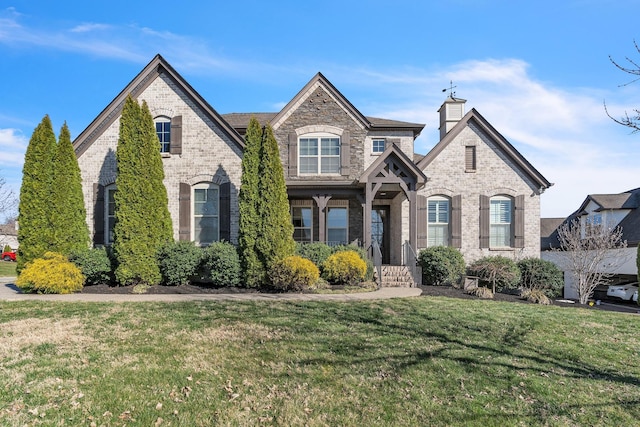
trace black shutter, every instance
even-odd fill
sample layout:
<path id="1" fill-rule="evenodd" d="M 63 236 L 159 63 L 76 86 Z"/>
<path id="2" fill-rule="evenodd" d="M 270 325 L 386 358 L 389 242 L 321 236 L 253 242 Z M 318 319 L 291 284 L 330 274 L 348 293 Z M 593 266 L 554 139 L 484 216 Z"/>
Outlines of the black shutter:
<path id="1" fill-rule="evenodd" d="M 452 198 L 451 217 L 451 246 L 455 248 L 461 248 L 461 230 L 462 226 L 461 209 L 461 195 L 457 195 Z"/>
<path id="2" fill-rule="evenodd" d="M 174 116 L 171 120 L 170 146 L 170 153 L 178 155 L 182 153 L 182 116 Z"/>
<path id="3" fill-rule="evenodd" d="M 416 199 L 417 201 L 417 248 L 426 248 L 428 241 L 428 234 L 427 211 L 427 198 L 419 194 Z"/>
<path id="4" fill-rule="evenodd" d="M 101 245 L 105 244 L 105 219 L 104 215 L 105 211 L 105 186 L 95 183 L 93 185 L 93 226 L 94 230 L 93 241 L 94 245 Z"/>
<path id="5" fill-rule="evenodd" d="M 490 199 L 488 196 L 480 195 L 479 203 L 480 207 L 479 212 L 479 248 L 489 248 L 490 232 Z"/>
<path id="6" fill-rule="evenodd" d="M 525 240 L 524 236 L 525 232 L 525 226 L 524 195 L 520 195 L 515 198 L 514 217 L 514 248 L 524 248 Z"/>
<path id="7" fill-rule="evenodd" d="M 288 136 L 288 154 L 289 152 L 288 161 L 288 174 L 290 177 L 297 176 L 298 172 L 298 139 L 296 133 L 290 133 Z"/>
<path id="8" fill-rule="evenodd" d="M 230 182 L 228 182 L 220 185 L 220 207 L 219 211 L 220 219 L 219 217 L 220 231 L 220 240 L 230 242 L 231 240 L 231 204 L 230 200 L 231 186 Z"/>
<path id="9" fill-rule="evenodd" d="M 191 186 L 186 183 L 179 183 L 179 241 L 191 241 Z"/>
<path id="10" fill-rule="evenodd" d="M 350 175 L 350 158 L 351 154 L 350 149 L 350 131 L 346 130 L 342 133 L 341 142 L 340 152 L 341 170 L 341 175 L 346 176 Z"/>

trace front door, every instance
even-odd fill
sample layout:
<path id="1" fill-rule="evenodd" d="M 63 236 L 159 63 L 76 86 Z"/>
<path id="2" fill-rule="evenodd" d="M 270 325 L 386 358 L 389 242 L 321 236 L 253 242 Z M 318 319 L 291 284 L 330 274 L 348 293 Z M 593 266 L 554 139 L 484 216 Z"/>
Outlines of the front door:
<path id="1" fill-rule="evenodd" d="M 372 242 L 377 242 L 380 247 L 382 255 L 382 260 L 383 264 L 389 264 L 390 255 L 389 252 L 389 206 L 373 206 L 371 218 Z"/>

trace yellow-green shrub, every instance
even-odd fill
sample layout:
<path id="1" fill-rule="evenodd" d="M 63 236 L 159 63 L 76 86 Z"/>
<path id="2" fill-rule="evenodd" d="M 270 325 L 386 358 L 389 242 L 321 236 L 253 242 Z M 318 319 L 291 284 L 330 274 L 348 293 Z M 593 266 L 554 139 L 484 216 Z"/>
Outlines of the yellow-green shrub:
<path id="1" fill-rule="evenodd" d="M 330 282 L 334 284 L 347 285 L 354 285 L 364 280 L 367 270 L 367 265 L 357 252 L 349 250 L 335 253 L 326 259 L 323 265 L 323 277 Z"/>
<path id="2" fill-rule="evenodd" d="M 278 290 L 287 291 L 298 291 L 307 288 L 312 288 L 319 278 L 319 271 L 316 265 L 311 261 L 305 258 L 298 256 L 289 256 L 274 263 L 269 271 L 269 278 L 272 286 Z"/>
<path id="3" fill-rule="evenodd" d="M 20 274 L 16 282 L 17 286 L 27 292 L 68 294 L 81 290 L 83 286 L 84 280 L 81 270 L 72 263 L 62 254 L 51 252 L 46 252 L 42 258 L 38 258 L 27 264 Z"/>

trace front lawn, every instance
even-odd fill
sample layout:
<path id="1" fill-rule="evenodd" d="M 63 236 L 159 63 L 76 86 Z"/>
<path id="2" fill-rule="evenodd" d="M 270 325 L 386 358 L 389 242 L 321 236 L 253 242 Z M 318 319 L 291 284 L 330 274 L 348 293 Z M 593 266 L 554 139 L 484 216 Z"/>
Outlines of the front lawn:
<path id="1" fill-rule="evenodd" d="M 16 262 L 6 261 L 0 261 L 0 277 L 16 277 L 16 267 L 17 263 Z"/>
<path id="2" fill-rule="evenodd" d="M 634 425 L 640 418 L 640 317 L 592 310 L 434 297 L 358 302 L 267 302 L 109 303 L 0 302 L 0 425 L 292 425 L 326 426 L 423 425 Z"/>

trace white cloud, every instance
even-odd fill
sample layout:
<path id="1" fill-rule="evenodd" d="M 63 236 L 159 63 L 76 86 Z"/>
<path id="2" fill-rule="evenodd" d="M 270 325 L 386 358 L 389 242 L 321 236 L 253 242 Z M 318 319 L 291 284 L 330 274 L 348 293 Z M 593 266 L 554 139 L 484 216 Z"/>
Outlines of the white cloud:
<path id="1" fill-rule="evenodd" d="M 19 130 L 9 128 L 7 129 L 0 129 L 0 152 L 2 152 L 2 156 L 0 156 L 0 166 L 5 167 L 14 167 L 21 168 L 24 160 L 24 156 L 28 142 L 28 141 Z"/>
<path id="2" fill-rule="evenodd" d="M 71 29 L 70 32 L 77 33 L 83 33 L 99 31 L 107 30 L 111 28 L 111 25 L 99 23 L 85 23 L 77 26 Z"/>

